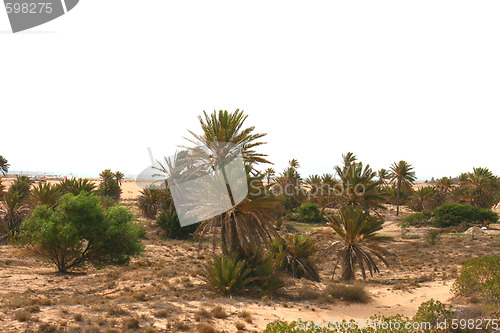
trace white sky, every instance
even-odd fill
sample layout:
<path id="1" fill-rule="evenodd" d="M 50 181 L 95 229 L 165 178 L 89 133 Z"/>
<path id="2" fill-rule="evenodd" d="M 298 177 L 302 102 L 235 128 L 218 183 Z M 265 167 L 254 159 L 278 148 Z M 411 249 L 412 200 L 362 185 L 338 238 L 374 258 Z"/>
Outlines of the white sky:
<path id="1" fill-rule="evenodd" d="M 302 163 L 302 174 L 332 172 L 344 152 L 354 151 L 362 161 L 378 169 L 401 159 L 410 161 L 421 179 L 458 174 L 475 166 L 487 166 L 500 175 L 497 139 L 500 102 L 500 1 L 253 1 L 81 0 L 78 6 L 63 17 L 25 33 L 12 34 L 5 11 L 0 9 L 0 154 L 8 159 L 13 169 L 47 171 L 85 175 L 96 174 L 105 167 L 135 175 L 150 163 L 146 148 L 151 146 L 156 157 L 172 153 L 190 128 L 199 131 L 196 117 L 204 110 L 241 108 L 249 114 L 249 125 L 255 125 L 258 132 L 268 132 L 266 150 L 278 171 L 286 166 L 288 159 L 296 158 Z"/>

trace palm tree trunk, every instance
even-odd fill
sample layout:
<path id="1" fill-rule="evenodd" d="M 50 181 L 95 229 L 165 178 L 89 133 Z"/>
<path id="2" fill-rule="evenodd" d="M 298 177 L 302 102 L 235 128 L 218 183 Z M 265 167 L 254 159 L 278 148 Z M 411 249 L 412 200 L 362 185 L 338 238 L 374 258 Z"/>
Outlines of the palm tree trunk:
<path id="1" fill-rule="evenodd" d="M 230 217 L 229 229 L 230 235 L 229 244 L 226 244 L 226 249 L 231 254 L 240 254 L 242 249 L 239 242 L 236 224 L 237 222 L 235 217 L 232 213 Z M 226 172 L 224 166 L 219 162 L 219 167 L 223 176 L 223 177 L 232 207 L 235 207 L 235 202 Z"/>
<path id="2" fill-rule="evenodd" d="M 397 211 L 396 216 L 400 215 L 399 214 L 400 197 L 401 187 L 401 182 L 399 179 L 397 189 Z"/>

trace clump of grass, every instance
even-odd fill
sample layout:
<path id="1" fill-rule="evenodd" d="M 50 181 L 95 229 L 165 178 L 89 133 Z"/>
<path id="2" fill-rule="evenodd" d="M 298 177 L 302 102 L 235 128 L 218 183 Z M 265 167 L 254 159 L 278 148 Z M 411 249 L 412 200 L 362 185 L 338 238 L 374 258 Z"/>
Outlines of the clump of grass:
<path id="1" fill-rule="evenodd" d="M 29 311 L 23 310 L 17 310 L 16 312 L 15 310 L 14 316 L 15 320 L 17 320 L 23 322 L 29 321 L 31 318 L 31 314 Z"/>
<path id="2" fill-rule="evenodd" d="M 197 325 L 196 329 L 198 333 L 216 333 L 216 331 L 214 327 L 209 324 L 205 323 L 201 323 Z"/>
<path id="3" fill-rule="evenodd" d="M 73 318 L 75 321 L 80 322 L 83 320 L 83 317 L 81 313 L 78 313 L 74 315 Z"/>
<path id="4" fill-rule="evenodd" d="M 329 285 L 326 289 L 327 297 L 335 299 L 338 299 L 346 301 L 365 303 L 369 301 L 369 297 L 365 290 L 363 285 L 359 284 L 351 285 L 347 285 L 336 283 L 334 283 Z"/>
<path id="5" fill-rule="evenodd" d="M 194 317 L 196 321 L 201 321 L 201 319 L 210 319 L 213 317 L 211 313 L 205 309 L 200 309 L 194 314 L 196 315 Z"/>
<path id="6" fill-rule="evenodd" d="M 235 327 L 236 327 L 238 331 L 243 331 L 245 328 L 245 324 L 241 322 L 237 322 L 235 323 Z"/>
<path id="7" fill-rule="evenodd" d="M 120 307 L 115 306 L 111 306 L 108 310 L 107 312 L 109 316 L 124 316 L 129 314 L 130 313 L 126 310 Z"/>
<path id="8" fill-rule="evenodd" d="M 214 317 L 220 319 L 225 319 L 229 316 L 228 315 L 224 309 L 220 306 L 214 306 L 216 307 L 212 308 L 211 312 L 213 316 Z"/>
<path id="9" fill-rule="evenodd" d="M 252 323 L 253 322 L 253 318 L 251 312 L 248 311 L 248 310 L 244 310 L 239 313 L 239 317 L 243 319 L 248 323 Z"/>
<path id="10" fill-rule="evenodd" d="M 140 324 L 138 319 L 134 317 L 129 317 L 131 318 L 125 318 L 122 322 L 122 324 L 123 328 L 128 329 L 136 329 L 140 328 Z"/>
<path id="11" fill-rule="evenodd" d="M 438 241 L 439 239 L 439 235 L 440 233 L 438 229 L 429 229 L 427 233 L 427 238 L 429 242 L 431 245 L 435 245 Z"/>
<path id="12" fill-rule="evenodd" d="M 173 326 L 174 326 L 175 329 L 179 331 L 188 331 L 190 328 L 188 324 L 182 321 L 178 320 L 176 320 Z"/>
<path id="13" fill-rule="evenodd" d="M 158 311 L 153 315 L 157 318 L 165 318 L 169 317 L 169 312 L 166 310 L 160 310 Z"/>

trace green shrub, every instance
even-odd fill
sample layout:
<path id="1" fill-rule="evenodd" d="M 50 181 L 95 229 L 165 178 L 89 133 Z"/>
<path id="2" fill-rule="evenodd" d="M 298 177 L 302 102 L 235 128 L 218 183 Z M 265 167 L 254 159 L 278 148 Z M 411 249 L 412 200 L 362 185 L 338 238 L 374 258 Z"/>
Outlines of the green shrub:
<path id="1" fill-rule="evenodd" d="M 251 280 L 249 277 L 250 271 L 245 261 L 239 260 L 234 256 L 230 257 L 231 256 L 220 255 L 222 256 L 214 256 L 211 262 L 205 265 L 202 275 L 213 287 L 225 295 L 233 295 L 241 293 L 247 286 Z"/>
<path id="2" fill-rule="evenodd" d="M 417 322 L 422 323 L 426 322 L 431 324 L 433 328 L 438 321 L 442 323 L 444 319 L 450 319 L 454 312 L 452 307 L 433 299 L 429 299 L 431 300 L 421 303 L 419 307 L 416 314 L 413 318 L 413 322 Z"/>
<path id="3" fill-rule="evenodd" d="M 161 228 L 164 233 L 164 236 L 168 239 L 179 239 L 179 240 L 192 238 L 198 227 L 199 223 L 181 227 L 178 217 L 176 213 L 171 214 L 167 211 L 163 211 L 157 218 L 157 225 Z"/>
<path id="4" fill-rule="evenodd" d="M 295 217 L 296 221 L 306 223 L 320 223 L 324 221 L 324 219 L 317 205 L 313 203 L 304 203 L 299 207 L 295 209 Z"/>
<path id="5" fill-rule="evenodd" d="M 364 303 L 368 301 L 369 297 L 364 288 L 361 284 L 350 285 L 346 285 L 337 283 L 329 284 L 326 289 L 326 293 L 327 297 L 334 299 L 338 299 L 353 302 L 359 302 Z"/>
<path id="6" fill-rule="evenodd" d="M 488 220 L 493 223 L 498 222 L 498 214 L 487 209 L 480 209 L 474 206 L 455 203 L 446 203 L 433 211 L 434 225 L 441 228 L 445 227 L 458 226 L 461 224 L 473 223 L 482 223 Z"/>
<path id="7" fill-rule="evenodd" d="M 410 319 L 401 315 L 395 315 L 390 317 L 380 316 L 373 316 L 368 319 L 374 324 L 370 325 L 364 325 L 364 322 L 359 322 L 359 327 L 357 321 L 353 320 L 348 321 L 344 320 L 336 322 L 334 321 L 327 321 L 323 322 L 319 320 L 315 321 L 308 321 L 301 319 L 290 323 L 277 321 L 275 322 L 269 323 L 263 333 L 327 333 L 334 332 L 339 333 L 343 332 L 356 333 L 390 333 L 397 332 L 406 333 L 415 332 L 415 330 L 411 328 L 406 328 L 405 324 L 410 322 Z M 399 324 L 400 329 L 396 330 L 392 328 Z M 437 332 L 432 330 L 427 332 Z"/>
<path id="8" fill-rule="evenodd" d="M 428 240 L 431 245 L 435 245 L 439 239 L 440 231 L 437 229 L 431 229 L 427 231 L 427 236 Z"/>
<path id="9" fill-rule="evenodd" d="M 423 212 L 411 214 L 403 218 L 401 222 L 401 225 L 420 226 L 427 225 L 432 216 L 432 212 L 428 210 L 424 210 Z"/>
<path id="10" fill-rule="evenodd" d="M 305 278 L 314 281 L 319 281 L 320 277 L 316 266 L 314 262 L 314 258 L 318 251 L 315 240 L 308 236 L 296 234 L 297 235 L 287 235 L 283 238 L 277 239 L 270 243 L 270 250 L 278 270 L 289 273 L 293 278 Z"/>
<path id="11" fill-rule="evenodd" d="M 240 294 L 250 290 L 254 290 L 272 292 L 283 286 L 282 281 L 278 273 L 275 271 L 273 259 L 270 255 L 266 255 L 261 251 L 257 251 L 249 255 L 245 258 L 240 258 L 234 255 L 231 256 L 227 255 L 214 256 L 210 262 L 205 265 L 202 275 L 206 281 L 210 283 L 214 288 L 226 295 Z"/>
<path id="12" fill-rule="evenodd" d="M 454 284 L 453 289 L 455 293 L 461 296 L 467 296 L 480 295 L 486 303 L 500 304 L 500 257 L 496 256 L 490 257 L 474 258 L 469 260 L 463 264 L 460 276 L 457 279 Z"/>
<path id="13" fill-rule="evenodd" d="M 131 212 L 121 206 L 115 206 L 106 211 L 100 206 L 100 198 L 93 194 L 83 193 L 77 196 L 66 194 L 60 200 L 56 208 L 49 208 L 45 206 L 40 206 L 35 209 L 32 216 L 23 222 L 18 240 L 36 254 L 56 265 L 60 272 L 66 272 L 71 269 L 87 264 L 91 264 L 98 268 L 111 264 L 124 264 L 129 262 L 131 256 L 139 255 L 143 250 L 138 234 L 138 230 L 133 223 L 134 218 Z"/>

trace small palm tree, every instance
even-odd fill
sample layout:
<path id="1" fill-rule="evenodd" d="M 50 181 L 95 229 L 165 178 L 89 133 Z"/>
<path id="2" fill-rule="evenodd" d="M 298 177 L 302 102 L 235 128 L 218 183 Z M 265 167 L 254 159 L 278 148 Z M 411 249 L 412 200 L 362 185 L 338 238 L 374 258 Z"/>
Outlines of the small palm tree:
<path id="1" fill-rule="evenodd" d="M 391 166 L 390 176 L 392 181 L 395 183 L 397 191 L 397 208 L 396 215 L 399 215 L 399 211 L 401 192 L 403 188 L 408 188 L 415 183 L 416 179 L 415 173 L 411 164 L 410 164 L 402 160 L 398 163 L 394 162 Z"/>
<path id="2" fill-rule="evenodd" d="M 94 183 L 87 179 L 83 178 L 75 179 L 66 179 L 58 184 L 60 191 L 64 194 L 70 193 L 76 196 L 83 192 L 91 193 L 95 190 L 96 186 Z"/>
<path id="3" fill-rule="evenodd" d="M 8 163 L 7 159 L 0 155 L 0 172 L 4 177 L 8 172 L 8 170 L 10 166 Z"/>
<path id="4" fill-rule="evenodd" d="M 285 237 L 275 240 L 271 243 L 270 251 L 279 270 L 290 273 L 295 278 L 305 278 L 314 281 L 320 281 L 317 265 L 313 262 L 318 253 L 318 249 L 315 239 L 304 235 L 286 235 Z"/>
<path id="5" fill-rule="evenodd" d="M 59 200 L 61 196 L 61 192 L 59 187 L 48 183 L 44 184 L 38 184 L 38 186 L 34 187 L 31 193 L 30 202 L 31 206 L 45 205 L 49 207 L 55 206 Z"/>
<path id="6" fill-rule="evenodd" d="M 124 174 L 122 172 L 118 171 L 114 173 L 115 178 L 119 186 L 121 186 L 124 179 Z"/>
<path id="7" fill-rule="evenodd" d="M 418 189 L 413 193 L 413 197 L 411 202 L 413 210 L 419 212 L 423 210 L 432 210 L 438 206 L 439 202 L 438 193 L 435 188 L 430 186 L 426 186 Z"/>
<path id="8" fill-rule="evenodd" d="M 382 229 L 382 221 L 377 217 L 371 215 L 360 207 L 349 206 L 340 210 L 339 215 L 329 217 L 329 226 L 333 229 L 333 233 L 319 233 L 319 235 L 333 240 L 328 250 L 329 253 L 333 252 L 337 254 L 337 259 L 333 273 L 334 275 L 339 262 L 342 267 L 341 280 L 350 280 L 355 279 L 354 267 L 358 265 L 364 279 L 366 279 L 366 268 L 372 277 L 374 273 L 379 272 L 376 259 L 377 258 L 389 268 L 389 264 L 385 257 L 389 252 L 377 243 L 389 239 L 376 233 Z"/>

